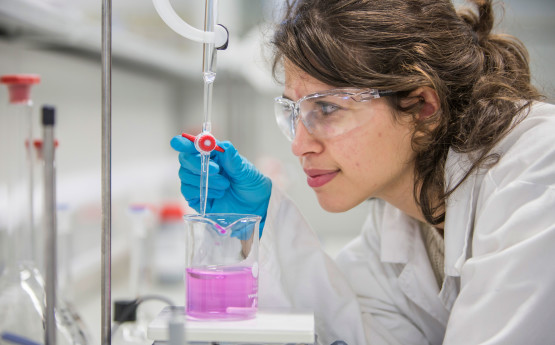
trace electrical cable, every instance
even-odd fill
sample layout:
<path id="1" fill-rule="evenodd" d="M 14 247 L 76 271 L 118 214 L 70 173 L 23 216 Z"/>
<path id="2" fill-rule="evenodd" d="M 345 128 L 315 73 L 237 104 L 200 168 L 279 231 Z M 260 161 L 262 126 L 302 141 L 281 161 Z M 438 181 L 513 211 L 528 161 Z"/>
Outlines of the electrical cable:
<path id="1" fill-rule="evenodd" d="M 172 313 L 176 313 L 177 308 L 176 308 L 174 303 L 169 299 L 163 296 L 159 295 L 145 295 L 136 299 L 127 307 L 123 311 L 120 318 L 125 320 L 134 312 L 136 312 L 136 310 L 140 304 L 146 301 L 153 300 L 157 300 L 163 302 L 167 304 L 171 307 Z M 116 322 L 112 328 L 111 333 L 111 337 L 113 338 L 120 326 L 124 322 Z M 21 344 L 24 345 L 34 345 L 32 344 Z"/>

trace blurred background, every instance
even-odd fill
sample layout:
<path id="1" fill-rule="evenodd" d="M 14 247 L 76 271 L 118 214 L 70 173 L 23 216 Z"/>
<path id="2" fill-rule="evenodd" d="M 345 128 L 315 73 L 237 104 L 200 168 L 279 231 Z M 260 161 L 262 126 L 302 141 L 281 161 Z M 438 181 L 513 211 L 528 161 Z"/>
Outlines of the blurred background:
<path id="1" fill-rule="evenodd" d="M 183 132 L 199 133 L 203 122 L 202 44 L 186 40 L 167 27 L 157 14 L 150 0 L 115 0 L 113 4 L 112 50 L 113 54 L 112 95 L 112 200 L 113 276 L 116 297 L 129 292 L 125 282 L 130 250 L 128 238 L 134 224 L 131 206 L 146 205 L 150 213 L 147 223 L 152 235 L 168 221 L 174 221 L 172 210 L 186 208 L 179 191 L 177 154 L 169 147 L 170 138 Z M 99 323 L 101 196 L 101 1 L 83 0 L 0 0 L 0 74 L 35 73 L 41 75 L 41 83 L 32 87 L 32 96 L 35 106 L 35 136 L 41 136 L 38 113 L 41 106 L 47 104 L 57 107 L 58 120 L 55 132 L 60 144 L 56 152 L 58 202 L 67 205 L 70 211 L 73 283 L 84 319 L 96 333 Z M 306 184 L 304 174 L 290 151 L 290 145 L 276 126 L 273 113 L 273 98 L 281 93 L 281 86 L 272 79 L 269 66 L 270 54 L 267 43 L 274 22 L 279 19 L 281 0 L 226 0 L 219 2 L 219 20 L 230 32 L 229 49 L 218 52 L 217 75 L 214 88 L 213 132 L 219 140 L 231 140 L 239 150 L 290 195 L 309 221 L 331 255 L 358 233 L 365 216 L 365 204 L 343 214 L 330 214 L 320 209 L 314 194 Z M 496 29 L 516 35 L 529 49 L 534 83 L 552 103 L 555 99 L 555 3 L 551 0 L 507 0 L 497 2 L 498 13 L 505 12 Z M 172 0 L 172 5 L 184 20 L 198 28 L 203 28 L 204 0 Z M 176 296 L 177 303 L 182 303 L 181 284 L 165 284 L 159 278 L 158 283 Z M 7 90 L 0 88 L 0 105 L 8 104 Z M 149 249 L 155 253 L 148 259 L 154 267 L 156 252 L 162 245 Z"/>

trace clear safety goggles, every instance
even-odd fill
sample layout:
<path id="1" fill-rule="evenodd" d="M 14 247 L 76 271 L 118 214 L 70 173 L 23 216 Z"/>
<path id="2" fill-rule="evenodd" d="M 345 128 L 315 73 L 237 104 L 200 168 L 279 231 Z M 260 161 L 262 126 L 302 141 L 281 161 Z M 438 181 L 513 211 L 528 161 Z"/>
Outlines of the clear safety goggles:
<path id="1" fill-rule="evenodd" d="M 367 121 L 369 116 L 361 111 L 364 107 L 365 102 L 388 95 L 392 95 L 394 91 L 381 91 L 374 89 L 339 88 L 320 92 L 304 96 L 295 102 L 287 98 L 277 96 L 274 100 L 275 117 L 279 127 L 287 138 L 292 141 L 295 137 L 297 124 L 300 119 L 310 134 L 319 138 L 329 138 L 349 132 Z"/>

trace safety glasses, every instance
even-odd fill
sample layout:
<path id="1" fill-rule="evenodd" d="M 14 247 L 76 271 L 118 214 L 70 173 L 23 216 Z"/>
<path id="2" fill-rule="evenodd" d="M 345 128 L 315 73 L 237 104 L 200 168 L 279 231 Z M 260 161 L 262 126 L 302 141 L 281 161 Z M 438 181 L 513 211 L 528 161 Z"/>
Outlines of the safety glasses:
<path id="1" fill-rule="evenodd" d="M 382 91 L 374 89 L 363 89 L 341 88 L 329 90 L 307 95 L 294 102 L 288 98 L 276 97 L 274 107 L 276 120 L 279 127 L 287 138 L 291 141 L 295 138 L 297 124 L 300 119 L 310 134 L 321 139 L 334 137 L 349 132 L 368 120 L 368 116 L 362 111 L 366 102 L 376 98 L 394 94 L 394 91 Z"/>

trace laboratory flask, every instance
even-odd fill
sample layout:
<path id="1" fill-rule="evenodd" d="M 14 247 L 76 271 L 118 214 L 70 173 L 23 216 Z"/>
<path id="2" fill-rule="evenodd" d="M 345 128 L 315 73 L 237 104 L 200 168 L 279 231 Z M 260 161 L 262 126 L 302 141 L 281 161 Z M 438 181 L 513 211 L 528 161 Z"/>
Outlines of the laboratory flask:
<path id="1" fill-rule="evenodd" d="M 11 75 L 1 77 L 1 82 L 8 85 L 10 96 L 10 102 L 0 116 L 0 141 L 1 159 L 0 166 L 1 176 L 0 180 L 2 191 L 2 212 L 0 216 L 0 228 L 5 265 L 0 276 L 0 344 L 12 344 L 6 338 L 16 339 L 44 344 L 45 322 L 45 282 L 41 273 L 37 268 L 35 255 L 34 244 L 40 246 L 44 243 L 34 243 L 33 229 L 33 170 L 41 167 L 32 167 L 32 102 L 30 98 L 30 87 L 41 79 L 35 75 Z M 59 345 L 85 345 L 90 342 L 83 328 L 80 318 L 63 303 L 59 303 L 56 309 L 56 332 Z"/>
<path id="2" fill-rule="evenodd" d="M 188 318 L 203 320 L 237 320 L 253 318 L 256 314 L 258 303 L 258 257 L 259 229 L 260 217 L 255 215 L 215 213 L 202 215 L 188 215 L 184 216 L 186 227 L 186 258 L 185 263 L 186 311 Z"/>
<path id="3" fill-rule="evenodd" d="M 32 194 L 33 162 L 31 154 L 33 149 L 31 145 L 33 137 L 32 128 L 32 121 L 33 103 L 30 97 L 30 89 L 33 84 L 39 83 L 40 77 L 36 75 L 5 75 L 0 78 L 0 82 L 8 87 L 9 93 L 9 102 L 3 109 L 0 119 L 0 156 L 2 160 L 0 168 L 0 187 L 1 191 L 0 226 L 6 237 L 5 244 L 10 243 L 10 248 L 2 248 L 11 251 L 18 248 L 18 253 L 12 253 L 24 258 L 32 259 L 35 253 L 33 248 L 37 245 L 34 241 L 32 234 L 33 222 L 32 201 Z M 21 237 L 30 242 L 23 244 L 16 241 Z"/>
<path id="4" fill-rule="evenodd" d="M 4 261 L 4 268 L 0 277 L 0 333 L 7 332 L 41 342 L 43 341 L 43 325 L 44 281 L 33 261 L 33 249 L 34 245 L 32 233 L 33 219 L 32 214 L 32 162 L 31 155 L 33 102 L 30 97 L 31 86 L 39 82 L 41 77 L 34 75 L 9 75 L 1 77 L 1 82 L 9 87 L 9 102 L 0 116 L 0 146 L 2 162 L 0 163 L 1 203 L 0 226 L 2 234 Z"/>

